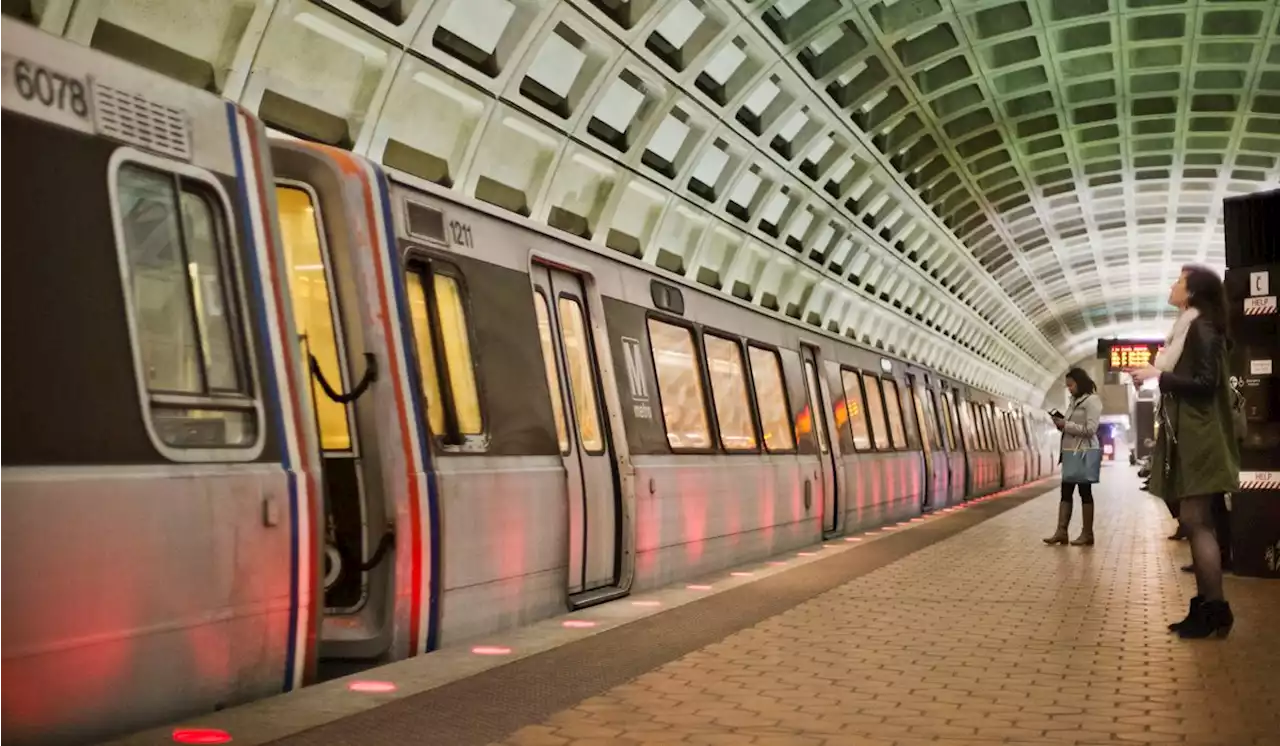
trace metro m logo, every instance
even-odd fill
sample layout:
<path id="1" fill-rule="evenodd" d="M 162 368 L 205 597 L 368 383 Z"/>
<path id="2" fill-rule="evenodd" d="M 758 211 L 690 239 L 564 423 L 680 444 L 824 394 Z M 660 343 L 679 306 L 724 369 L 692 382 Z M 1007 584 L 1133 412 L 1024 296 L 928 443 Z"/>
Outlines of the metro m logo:
<path id="1" fill-rule="evenodd" d="M 630 389 L 632 399 L 636 401 L 648 401 L 647 385 L 641 353 L 641 343 L 638 339 L 627 337 L 620 337 L 624 354 Z"/>

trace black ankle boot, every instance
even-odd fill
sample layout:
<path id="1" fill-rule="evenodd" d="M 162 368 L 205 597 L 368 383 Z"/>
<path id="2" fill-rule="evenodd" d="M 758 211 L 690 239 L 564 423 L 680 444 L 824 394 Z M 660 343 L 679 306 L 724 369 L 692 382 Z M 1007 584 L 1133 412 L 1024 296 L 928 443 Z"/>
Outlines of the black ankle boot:
<path id="1" fill-rule="evenodd" d="M 1198 595 L 1190 599 L 1188 615 L 1180 621 L 1168 625 L 1169 632 L 1177 632 L 1183 627 L 1187 625 L 1190 620 L 1196 617 L 1199 608 L 1203 602 L 1203 597 Z"/>
<path id="2" fill-rule="evenodd" d="M 1212 636 L 1223 638 L 1227 637 L 1234 623 L 1234 618 L 1228 603 L 1224 601 L 1204 601 L 1193 615 L 1178 630 L 1179 636 L 1184 639 L 1200 639 Z"/>

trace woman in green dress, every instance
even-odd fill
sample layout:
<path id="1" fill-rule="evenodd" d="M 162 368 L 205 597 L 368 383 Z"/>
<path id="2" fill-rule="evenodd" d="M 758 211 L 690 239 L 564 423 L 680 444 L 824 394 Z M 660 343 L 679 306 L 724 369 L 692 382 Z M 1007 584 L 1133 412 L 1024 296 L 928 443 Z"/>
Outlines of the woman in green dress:
<path id="1" fill-rule="evenodd" d="M 1152 457 L 1150 493 L 1177 503 L 1179 521 L 1189 539 L 1198 592 L 1185 619 L 1168 627 L 1184 638 L 1226 637 L 1233 623 L 1233 614 L 1223 595 L 1221 555 L 1215 533 L 1213 501 L 1238 488 L 1239 452 L 1233 425 L 1228 360 L 1227 299 L 1221 278 L 1207 268 L 1187 265 L 1170 291 L 1169 303 L 1179 309 L 1179 315 L 1155 363 L 1132 374 L 1139 385 L 1148 380 L 1157 379 L 1161 390 L 1159 435 Z"/>

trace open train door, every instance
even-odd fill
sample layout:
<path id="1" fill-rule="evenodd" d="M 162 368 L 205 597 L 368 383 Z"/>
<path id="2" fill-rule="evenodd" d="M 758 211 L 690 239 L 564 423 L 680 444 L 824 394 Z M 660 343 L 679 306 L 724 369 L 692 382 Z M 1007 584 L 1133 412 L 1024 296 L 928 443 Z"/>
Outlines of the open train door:
<path id="1" fill-rule="evenodd" d="M 938 441 L 934 428 L 934 422 L 926 411 L 926 405 L 928 393 L 924 386 L 923 376 L 914 373 L 907 373 L 908 385 L 907 389 L 916 423 L 916 428 L 921 445 L 925 470 L 924 486 L 921 491 L 921 507 L 924 512 L 938 507 L 938 502 L 945 502 L 946 476 L 946 464 L 935 461 Z"/>
<path id="2" fill-rule="evenodd" d="M 579 608 L 610 599 L 627 592 L 622 581 L 623 518 L 620 471 L 611 433 L 608 402 L 603 386 L 602 368 L 587 283 L 581 275 L 535 262 L 531 268 L 535 309 L 560 448 L 566 472 L 569 525 L 568 592 L 571 608 Z"/>
<path id="3" fill-rule="evenodd" d="M 831 400 L 828 392 L 823 384 L 824 378 L 817 348 L 803 343 L 801 347 L 805 386 L 812 425 L 819 449 L 821 475 L 817 485 L 822 491 L 821 503 L 823 507 L 823 534 L 830 535 L 838 532 L 841 524 L 837 477 L 835 445 L 830 435 L 834 430 L 832 407 L 828 404 Z"/>
<path id="4" fill-rule="evenodd" d="M 320 645 L 320 659 L 372 659 L 389 654 L 393 659 L 419 654 L 433 647 L 429 597 L 433 569 L 428 563 L 426 454 L 411 445 L 423 441 L 409 414 L 416 404 L 408 378 L 409 363 L 403 334 L 383 320 L 394 319 L 400 303 L 393 295 L 393 278 L 401 272 L 395 247 L 385 242 L 392 233 L 372 219 L 381 213 L 367 207 L 385 201 L 385 187 L 374 170 L 347 152 L 277 139 L 271 145 L 276 181 L 274 188 L 288 273 L 287 291 L 298 328 L 298 356 L 308 371 L 308 390 L 321 443 L 325 514 L 314 532 L 323 549 L 323 616 Z M 410 272 L 408 293 L 411 299 L 421 294 L 418 275 Z"/>

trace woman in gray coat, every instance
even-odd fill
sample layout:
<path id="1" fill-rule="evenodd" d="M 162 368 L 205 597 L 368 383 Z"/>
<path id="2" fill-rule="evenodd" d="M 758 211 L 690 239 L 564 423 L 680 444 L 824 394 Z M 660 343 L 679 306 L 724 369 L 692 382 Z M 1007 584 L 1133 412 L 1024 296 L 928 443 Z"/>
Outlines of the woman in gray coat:
<path id="1" fill-rule="evenodd" d="M 1072 398 L 1067 413 L 1061 418 L 1054 418 L 1054 424 L 1063 435 L 1060 454 L 1079 449 L 1088 450 L 1101 448 L 1097 435 L 1102 410 L 1102 405 L 1095 383 L 1081 368 L 1073 368 L 1066 374 L 1065 385 Z M 1057 532 L 1043 541 L 1051 545 L 1068 543 L 1068 530 L 1073 508 L 1073 494 L 1078 485 L 1082 507 L 1082 531 L 1079 537 L 1070 543 L 1077 546 L 1094 545 L 1093 525 L 1094 507 L 1091 482 L 1069 482 L 1064 479 L 1061 488 Z"/>

